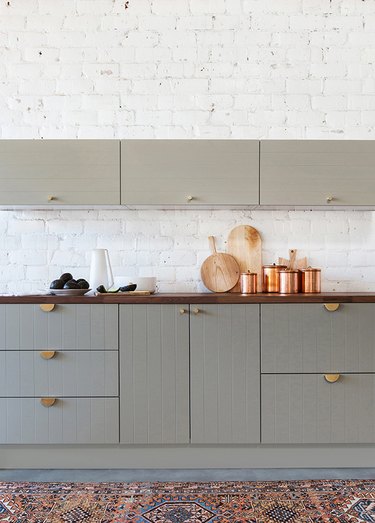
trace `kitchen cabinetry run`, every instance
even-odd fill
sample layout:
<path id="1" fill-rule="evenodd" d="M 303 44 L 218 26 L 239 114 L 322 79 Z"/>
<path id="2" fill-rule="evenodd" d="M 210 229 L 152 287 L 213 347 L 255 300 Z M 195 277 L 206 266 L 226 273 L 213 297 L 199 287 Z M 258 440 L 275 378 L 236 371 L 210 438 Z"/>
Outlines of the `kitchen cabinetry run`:
<path id="1" fill-rule="evenodd" d="M 243 444 L 260 442 L 260 395 L 259 342 L 259 305 L 191 305 L 191 388 L 191 443 L 196 444 Z"/>
<path id="2" fill-rule="evenodd" d="M 0 140 L 0 205 L 101 205 L 120 204 L 120 145 L 118 140 Z"/>
<path id="3" fill-rule="evenodd" d="M 373 174 L 375 166 L 375 149 L 373 140 L 265 140 L 260 143 L 260 205 L 269 205 L 304 206 L 345 205 L 362 206 L 375 204 L 375 178 Z"/>
<path id="4" fill-rule="evenodd" d="M 134 444 L 168 444 L 189 443 L 189 305 L 120 305 L 120 395 L 121 399 L 120 412 L 121 424 L 120 439 L 121 443 Z"/>
<path id="5" fill-rule="evenodd" d="M 121 203 L 127 205 L 176 205 L 189 204 L 200 205 L 215 204 L 238 205 L 257 205 L 259 200 L 259 142 L 255 140 L 121 140 Z"/>

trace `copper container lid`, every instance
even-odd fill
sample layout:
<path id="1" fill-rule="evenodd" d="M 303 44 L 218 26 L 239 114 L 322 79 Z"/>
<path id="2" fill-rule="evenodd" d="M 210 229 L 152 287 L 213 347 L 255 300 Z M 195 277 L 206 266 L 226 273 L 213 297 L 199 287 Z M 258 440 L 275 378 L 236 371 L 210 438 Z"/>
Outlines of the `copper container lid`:
<path id="1" fill-rule="evenodd" d="M 274 263 L 275 264 L 265 265 L 261 266 L 264 268 L 274 268 L 280 270 L 280 269 L 284 269 L 285 268 L 286 270 L 287 266 L 285 265 L 278 265 Z"/>
<path id="2" fill-rule="evenodd" d="M 315 268 L 309 267 L 305 269 L 301 269 L 302 272 L 321 272 L 321 269 L 319 268 Z"/>

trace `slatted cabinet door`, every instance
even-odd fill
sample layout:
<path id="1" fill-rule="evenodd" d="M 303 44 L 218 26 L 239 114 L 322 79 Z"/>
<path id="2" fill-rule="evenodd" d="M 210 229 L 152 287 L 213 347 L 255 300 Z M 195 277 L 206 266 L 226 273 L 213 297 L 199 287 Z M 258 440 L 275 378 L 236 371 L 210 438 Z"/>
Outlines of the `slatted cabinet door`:
<path id="1" fill-rule="evenodd" d="M 147 204 L 172 205 L 181 205 L 185 204 L 202 205 L 213 204 L 256 205 L 259 201 L 259 142 L 255 140 L 122 140 L 121 145 L 121 203 L 127 205 Z"/>
<path id="2" fill-rule="evenodd" d="M 0 304 L 0 350 L 118 350 L 118 306 L 114 304 L 56 304 L 53 310 L 45 313 L 38 304 Z"/>
<path id="3" fill-rule="evenodd" d="M 260 442 L 260 377 L 259 354 L 260 350 L 259 329 L 259 305 L 191 305 L 191 443 L 196 444 L 247 444 Z"/>
<path id="4" fill-rule="evenodd" d="M 130 444 L 175 444 L 189 443 L 189 307 L 185 305 L 133 304 L 120 305 L 120 393 L 121 443 Z"/>
<path id="5" fill-rule="evenodd" d="M 277 444 L 370 443 L 375 443 L 375 374 L 344 374 L 334 383 L 328 383 L 323 375 L 317 374 L 278 374 L 280 375 L 262 375 L 262 443 L 269 444 Z"/>
<path id="6" fill-rule="evenodd" d="M 328 205 L 375 205 L 375 199 L 375 149 L 373 140 L 265 140 L 260 143 L 260 204 L 267 205 Z"/>

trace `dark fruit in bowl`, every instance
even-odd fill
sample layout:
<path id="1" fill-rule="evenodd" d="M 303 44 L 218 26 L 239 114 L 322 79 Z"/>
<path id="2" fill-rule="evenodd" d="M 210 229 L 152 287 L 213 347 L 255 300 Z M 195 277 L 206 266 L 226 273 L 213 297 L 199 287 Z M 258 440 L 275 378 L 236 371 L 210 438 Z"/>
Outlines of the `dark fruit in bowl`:
<path id="1" fill-rule="evenodd" d="M 78 278 L 77 283 L 81 289 L 89 289 L 89 284 L 86 280 L 82 279 L 79 279 Z"/>
<path id="2" fill-rule="evenodd" d="M 71 280 L 73 279 L 73 278 L 72 274 L 68 273 L 65 273 L 60 276 L 60 280 L 61 280 L 65 283 L 66 283 Z"/>
<path id="3" fill-rule="evenodd" d="M 68 281 L 67 281 L 64 286 L 64 289 L 80 289 L 80 287 L 78 283 L 74 280 L 72 279 Z"/>
<path id="4" fill-rule="evenodd" d="M 50 285 L 50 289 L 62 289 L 64 286 L 64 281 L 60 279 L 55 279 L 57 280 L 53 280 Z"/>

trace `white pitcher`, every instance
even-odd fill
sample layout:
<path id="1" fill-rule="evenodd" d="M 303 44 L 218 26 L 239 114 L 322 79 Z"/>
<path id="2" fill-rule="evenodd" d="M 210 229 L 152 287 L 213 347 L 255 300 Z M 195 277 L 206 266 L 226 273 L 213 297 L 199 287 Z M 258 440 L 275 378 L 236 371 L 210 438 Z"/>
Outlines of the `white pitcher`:
<path id="1" fill-rule="evenodd" d="M 107 290 L 113 285 L 114 281 L 108 251 L 107 249 L 94 249 L 92 252 L 90 270 L 90 280 L 89 278 L 90 287 L 95 291 L 99 285 L 103 285 Z"/>

